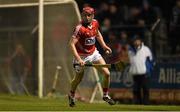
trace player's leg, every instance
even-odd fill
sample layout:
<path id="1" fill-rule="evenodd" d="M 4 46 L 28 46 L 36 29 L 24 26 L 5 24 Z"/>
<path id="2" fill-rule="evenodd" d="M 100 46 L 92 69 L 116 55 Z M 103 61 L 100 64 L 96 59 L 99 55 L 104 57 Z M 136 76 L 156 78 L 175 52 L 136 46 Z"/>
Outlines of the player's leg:
<path id="1" fill-rule="evenodd" d="M 83 77 L 84 73 L 84 70 L 82 70 L 80 71 L 75 69 L 76 71 L 76 73 L 72 81 L 71 82 L 71 87 L 69 95 L 68 94 L 69 100 L 69 106 L 74 107 L 75 105 L 75 92 L 77 87 L 81 81 Z"/>
<path id="2" fill-rule="evenodd" d="M 142 81 L 143 95 L 143 99 L 142 97 L 143 100 L 142 101 L 144 105 L 148 105 L 149 103 L 149 84 L 148 86 L 149 82 L 149 76 L 148 78 L 146 73 L 145 75 L 142 76 Z"/>
<path id="3" fill-rule="evenodd" d="M 140 84 L 141 80 L 139 75 L 134 75 L 133 78 L 133 83 L 134 81 L 133 88 L 133 102 L 136 104 L 141 104 L 141 82 Z"/>
<path id="4" fill-rule="evenodd" d="M 74 93 L 75 92 L 77 87 L 81 81 L 83 77 L 84 73 L 85 72 L 80 72 L 82 73 L 76 73 L 76 74 L 71 82 L 71 91 Z M 74 95 L 73 93 L 72 95 Z"/>
<path id="5" fill-rule="evenodd" d="M 104 67 L 100 68 L 98 68 L 99 71 L 103 73 L 104 77 L 103 84 L 103 100 L 104 100 L 110 104 L 110 105 L 114 105 L 115 103 L 110 97 L 108 94 L 109 90 L 110 80 L 110 72 L 108 68 Z M 105 60 L 101 57 L 102 58 L 100 58 L 93 63 L 100 64 L 106 64 Z"/>

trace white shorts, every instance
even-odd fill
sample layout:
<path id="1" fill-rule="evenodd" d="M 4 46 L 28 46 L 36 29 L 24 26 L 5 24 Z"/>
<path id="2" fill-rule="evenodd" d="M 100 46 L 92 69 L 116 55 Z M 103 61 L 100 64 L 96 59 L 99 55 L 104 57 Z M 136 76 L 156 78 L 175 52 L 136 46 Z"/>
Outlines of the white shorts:
<path id="1" fill-rule="evenodd" d="M 80 56 L 83 61 L 86 62 L 94 62 L 100 60 L 102 57 L 98 50 L 95 50 L 93 54 L 88 56 Z M 78 66 L 74 66 L 75 71 L 77 72 L 81 72 L 82 71 L 82 67 Z M 79 63 L 78 62 L 75 58 L 73 61 L 73 64 Z"/>

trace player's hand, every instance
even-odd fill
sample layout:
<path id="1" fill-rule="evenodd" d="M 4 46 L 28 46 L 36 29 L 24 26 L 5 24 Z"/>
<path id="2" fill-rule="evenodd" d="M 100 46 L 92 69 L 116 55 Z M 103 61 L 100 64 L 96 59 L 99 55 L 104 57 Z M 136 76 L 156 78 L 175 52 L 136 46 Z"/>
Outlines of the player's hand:
<path id="1" fill-rule="evenodd" d="M 81 58 L 78 62 L 80 66 L 84 66 L 85 64 L 85 63 Z"/>
<path id="2" fill-rule="evenodd" d="M 113 53 L 112 52 L 111 48 L 110 48 L 107 46 L 106 45 L 105 52 L 108 56 L 109 55 Z"/>

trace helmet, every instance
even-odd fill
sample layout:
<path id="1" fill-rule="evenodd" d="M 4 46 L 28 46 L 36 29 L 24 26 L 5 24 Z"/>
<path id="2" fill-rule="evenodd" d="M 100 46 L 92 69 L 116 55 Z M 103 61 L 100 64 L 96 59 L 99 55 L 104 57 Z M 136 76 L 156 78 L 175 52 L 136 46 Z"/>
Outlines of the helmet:
<path id="1" fill-rule="evenodd" d="M 92 14 L 96 13 L 95 12 L 93 8 L 88 6 L 89 7 L 84 7 L 82 13 Z"/>

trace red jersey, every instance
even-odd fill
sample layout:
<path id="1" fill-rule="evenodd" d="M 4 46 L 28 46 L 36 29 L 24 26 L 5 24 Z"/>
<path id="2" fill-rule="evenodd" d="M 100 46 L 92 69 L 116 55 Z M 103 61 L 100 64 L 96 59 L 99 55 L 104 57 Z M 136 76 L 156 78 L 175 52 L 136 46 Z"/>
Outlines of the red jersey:
<path id="1" fill-rule="evenodd" d="M 74 38 L 78 38 L 78 41 L 76 45 L 75 44 L 78 54 L 81 55 L 90 55 L 95 51 L 96 47 L 95 48 L 96 37 L 98 34 L 98 32 L 99 24 L 97 20 L 93 19 L 93 21 L 88 25 L 84 25 L 82 22 L 78 25 L 77 25 L 75 29 L 72 37 Z"/>

